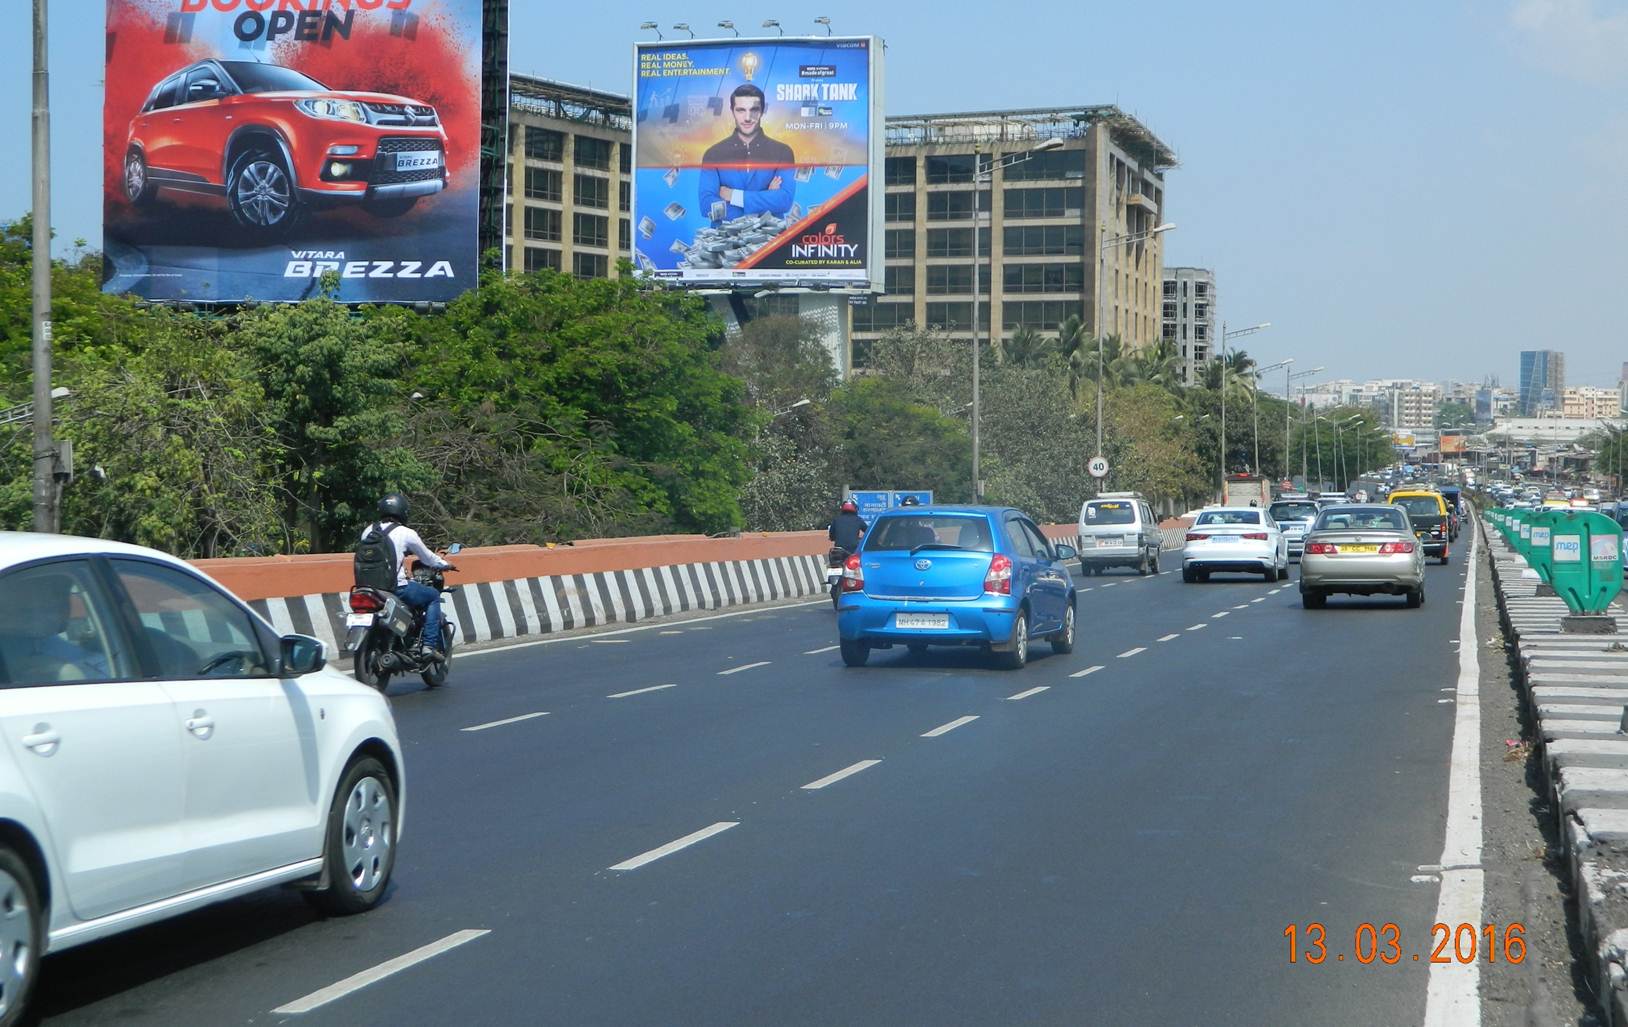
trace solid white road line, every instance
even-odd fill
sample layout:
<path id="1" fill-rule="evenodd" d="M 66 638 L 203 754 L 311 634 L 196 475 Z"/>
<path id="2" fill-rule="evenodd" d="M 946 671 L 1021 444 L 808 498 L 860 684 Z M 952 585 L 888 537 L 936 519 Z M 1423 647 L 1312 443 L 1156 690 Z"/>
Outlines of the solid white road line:
<path id="1" fill-rule="evenodd" d="M 677 687 L 676 683 L 670 683 L 617 693 L 606 696 L 609 699 L 619 699 L 661 690 Z"/>
<path id="2" fill-rule="evenodd" d="M 1166 642 L 1180 637 L 1178 633 L 1171 633 L 1160 637 L 1156 640 L 1159 642 Z"/>
<path id="3" fill-rule="evenodd" d="M 1468 642 L 1460 648 L 1446 825 L 1436 922 L 1480 924 L 1483 910 L 1482 822 L 1479 741 L 1480 737 L 1478 648 L 1475 624 L 1476 554 L 1480 540 L 1479 532 L 1471 540 L 1464 605 L 1460 617 L 1460 639 Z M 1474 1027 L 1480 1023 L 1479 965 L 1474 962 L 1463 964 L 1431 963 L 1424 1023 L 1428 1027 L 1453 1024 Z"/>
<path id="4" fill-rule="evenodd" d="M 1131 657 L 1140 653 L 1146 651 L 1146 647 L 1136 647 L 1121 653 L 1116 657 L 1122 659 Z"/>
<path id="5" fill-rule="evenodd" d="M 1041 685 L 1016 694 L 1005 697 L 1007 701 L 1018 701 L 1040 693 L 1049 690 L 1050 686 Z"/>
<path id="6" fill-rule="evenodd" d="M 763 666 L 769 665 L 771 661 L 758 661 L 718 672 L 718 676 L 726 676 Z"/>
<path id="7" fill-rule="evenodd" d="M 841 647 L 838 645 L 833 645 L 815 649 L 814 650 L 804 651 L 803 655 L 812 655 L 821 654 L 836 650 Z"/>
<path id="8" fill-rule="evenodd" d="M 802 790 L 819 790 L 878 764 L 883 761 L 876 759 L 871 759 L 858 762 L 848 767 L 822 778 L 802 786 Z"/>
<path id="9" fill-rule="evenodd" d="M 976 714 L 962 717 L 933 729 L 920 736 L 926 738 L 938 737 L 978 719 Z"/>
<path id="10" fill-rule="evenodd" d="M 1081 678 L 1089 675 L 1104 669 L 1102 665 L 1093 665 L 1070 675 L 1071 678 Z"/>
<path id="11" fill-rule="evenodd" d="M 273 1010 L 273 1014 L 286 1015 L 307 1013 L 407 968 L 490 933 L 484 929 L 469 929 L 456 932 L 436 941 L 347 978 Z"/>
<path id="12" fill-rule="evenodd" d="M 607 869 L 620 871 L 637 869 L 649 863 L 681 850 L 736 826 L 740 822 L 718 822 L 706 828 L 612 866 Z"/>
<path id="13" fill-rule="evenodd" d="M 1203 629 L 1207 627 L 1207 623 L 1198 623 L 1187 628 L 1184 630 L 1190 631 L 1194 631 Z"/>
<path id="14" fill-rule="evenodd" d="M 536 712 L 478 725 L 462 728 L 462 732 L 476 732 L 542 717 L 550 714 L 546 712 Z"/>

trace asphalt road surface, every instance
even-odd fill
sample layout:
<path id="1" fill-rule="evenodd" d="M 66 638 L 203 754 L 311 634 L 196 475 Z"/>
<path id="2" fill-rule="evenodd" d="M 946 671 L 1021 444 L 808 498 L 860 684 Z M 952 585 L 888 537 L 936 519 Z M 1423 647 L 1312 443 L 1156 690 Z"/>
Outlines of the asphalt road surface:
<path id="1" fill-rule="evenodd" d="M 268 892 L 48 959 L 38 1002 L 46 1024 L 307 1023 L 1420 1023 L 1424 1010 L 1438 884 L 1420 871 L 1442 855 L 1465 545 L 1447 567 L 1430 566 L 1426 606 L 1408 611 L 1399 598 L 1333 598 L 1325 611 L 1303 611 L 1294 585 L 1232 575 L 1183 585 L 1175 556 L 1161 576 L 1081 577 L 1077 652 L 1057 657 L 1042 643 L 1025 671 L 1001 672 L 971 650 L 877 651 L 864 669 L 842 667 L 829 603 L 794 605 L 459 656 L 444 690 L 392 689 L 409 773 L 404 837 L 388 901 L 364 917 L 322 920 L 294 893 Z M 1314 923 L 1324 925 L 1325 962 L 1314 964 Z"/>

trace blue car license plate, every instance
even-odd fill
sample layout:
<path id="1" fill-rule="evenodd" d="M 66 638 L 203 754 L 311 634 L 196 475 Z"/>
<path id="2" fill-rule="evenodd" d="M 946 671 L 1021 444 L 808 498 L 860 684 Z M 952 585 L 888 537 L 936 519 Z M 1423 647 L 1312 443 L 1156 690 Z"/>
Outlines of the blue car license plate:
<path id="1" fill-rule="evenodd" d="M 897 613 L 895 617 L 895 627 L 903 629 L 949 629 L 949 614 L 905 613 Z"/>

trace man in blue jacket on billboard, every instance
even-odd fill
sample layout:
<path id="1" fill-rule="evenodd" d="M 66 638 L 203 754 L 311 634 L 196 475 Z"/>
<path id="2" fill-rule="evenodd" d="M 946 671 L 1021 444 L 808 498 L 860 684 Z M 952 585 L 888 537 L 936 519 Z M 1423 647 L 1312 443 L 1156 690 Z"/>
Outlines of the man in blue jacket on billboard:
<path id="1" fill-rule="evenodd" d="M 768 138 L 760 128 L 765 106 L 765 94 L 757 85 L 743 84 L 735 89 L 730 96 L 730 108 L 736 130 L 703 154 L 699 196 L 701 208 L 714 223 L 749 214 L 769 212 L 783 217 L 792 205 L 795 196 L 794 153 L 787 144 Z"/>

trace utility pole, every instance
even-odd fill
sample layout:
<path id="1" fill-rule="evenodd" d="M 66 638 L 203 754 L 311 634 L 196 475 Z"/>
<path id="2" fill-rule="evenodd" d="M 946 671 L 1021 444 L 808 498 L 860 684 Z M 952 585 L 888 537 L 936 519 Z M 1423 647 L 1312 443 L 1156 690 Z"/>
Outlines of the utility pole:
<path id="1" fill-rule="evenodd" d="M 51 271 L 50 248 L 51 221 L 49 183 L 49 109 L 46 0 L 33 0 L 32 219 L 32 357 L 33 385 L 33 526 L 37 532 L 54 532 L 59 529 L 55 475 L 57 453 L 52 434 Z"/>

